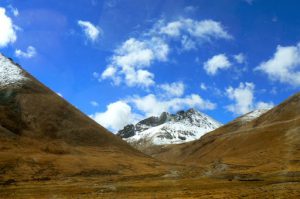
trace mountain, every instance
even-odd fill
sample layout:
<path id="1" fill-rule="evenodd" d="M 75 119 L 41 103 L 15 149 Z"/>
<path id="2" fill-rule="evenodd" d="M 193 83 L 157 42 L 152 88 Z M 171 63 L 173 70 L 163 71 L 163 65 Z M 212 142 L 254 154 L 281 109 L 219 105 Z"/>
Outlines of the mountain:
<path id="1" fill-rule="evenodd" d="M 135 125 L 131 124 L 124 127 L 125 128 L 121 130 L 116 134 L 134 146 L 140 149 L 150 147 L 148 146 L 156 145 L 175 144 L 187 142 L 198 139 L 206 133 L 220 127 L 221 125 L 220 123 L 203 113 L 199 112 L 194 109 L 190 109 L 186 111 L 180 111 L 175 114 L 171 114 L 164 112 L 158 117 L 150 117 L 139 122 Z"/>
<path id="2" fill-rule="evenodd" d="M 5 182 L 57 178 L 69 176 L 82 176 L 125 175 L 151 172 L 156 167 L 157 161 L 145 155 L 133 148 L 121 139 L 105 129 L 34 78 L 17 64 L 11 60 L 0 54 L 0 185 Z M 160 172 L 160 168 L 158 165 L 154 171 Z"/>
<path id="3" fill-rule="evenodd" d="M 170 145 L 159 151 L 155 151 L 152 155 L 158 159 L 170 162 L 191 165 L 201 165 L 206 167 L 207 171 L 207 175 L 214 175 L 218 174 L 230 178 L 234 177 L 238 178 L 242 178 L 246 176 L 260 179 L 262 176 L 291 177 L 297 180 L 300 176 L 300 93 L 298 93 L 272 109 L 265 112 L 256 118 L 251 117 L 247 114 L 211 132 L 206 134 L 198 140 L 191 142 L 178 145 Z M 246 118 L 249 122 L 244 122 Z"/>
<path id="4" fill-rule="evenodd" d="M 258 114 L 242 117 L 202 136 L 200 139 L 186 143 L 165 145 L 156 145 L 156 153 L 152 155 L 160 159 L 156 160 L 143 154 L 92 120 L 55 93 L 34 78 L 10 59 L 0 55 L 0 198 L 182 198 L 297 198 L 300 193 L 300 149 L 299 145 L 300 119 L 299 115 L 300 101 L 300 93 L 292 97 L 283 103 L 255 118 Z M 214 123 L 201 113 L 202 118 L 194 109 L 172 115 L 165 113 L 160 117 L 154 117 L 141 123 L 140 127 L 146 131 L 164 124 L 182 122 L 183 127 L 202 124 L 206 124 L 207 130 Z M 127 137 L 131 137 L 132 132 L 128 131 Z M 135 129 L 135 125 L 126 128 Z M 167 163 L 158 160 L 173 162 Z"/>

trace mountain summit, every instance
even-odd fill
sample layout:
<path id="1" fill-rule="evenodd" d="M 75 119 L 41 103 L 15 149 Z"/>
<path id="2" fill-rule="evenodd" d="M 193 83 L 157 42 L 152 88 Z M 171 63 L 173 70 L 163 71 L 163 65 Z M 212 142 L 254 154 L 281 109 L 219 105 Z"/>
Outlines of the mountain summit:
<path id="1" fill-rule="evenodd" d="M 131 124 L 126 126 L 116 134 L 121 137 L 128 142 L 133 145 L 141 144 L 146 145 L 154 145 L 175 144 L 182 143 L 198 139 L 203 135 L 208 132 L 213 130 L 223 125 L 207 115 L 198 111 L 194 109 L 190 109 L 186 111 L 179 111 L 175 114 L 164 112 L 158 117 L 150 117 L 139 122 L 135 125 Z"/>

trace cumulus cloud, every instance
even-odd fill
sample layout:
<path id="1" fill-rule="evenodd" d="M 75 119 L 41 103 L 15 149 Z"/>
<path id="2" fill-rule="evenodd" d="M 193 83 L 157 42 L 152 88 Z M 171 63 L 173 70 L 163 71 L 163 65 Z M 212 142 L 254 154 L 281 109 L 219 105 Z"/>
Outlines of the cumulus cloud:
<path id="1" fill-rule="evenodd" d="M 249 112 L 252 110 L 253 102 L 253 97 L 254 87 L 255 87 L 253 83 L 249 83 L 248 82 L 244 83 L 240 83 L 239 87 L 238 88 L 234 88 L 230 87 L 226 89 L 227 96 L 230 97 L 228 98 L 235 101 L 235 104 L 234 104 L 227 106 L 227 109 L 232 112 L 236 114 L 244 114 Z"/>
<path id="2" fill-rule="evenodd" d="M 156 32 L 158 31 L 159 33 L 164 34 L 171 37 L 177 37 L 185 35 L 186 36 L 192 37 L 196 39 L 207 40 L 224 38 L 222 39 L 230 39 L 233 37 L 223 28 L 222 24 L 216 21 L 212 20 L 203 20 L 199 21 L 187 18 L 182 18 L 182 19 L 175 21 L 170 22 L 166 24 L 162 21 L 159 22 L 156 26 L 154 30 Z"/>
<path id="3" fill-rule="evenodd" d="M 160 27 L 160 33 L 162 33 L 172 37 L 177 37 L 181 35 L 181 30 L 183 27 L 183 23 L 180 21 L 174 21 L 169 23 L 164 26 Z"/>
<path id="4" fill-rule="evenodd" d="M 172 82 L 174 83 L 166 84 L 159 85 L 159 88 L 162 89 L 166 96 L 171 97 L 176 96 L 174 97 L 179 97 L 183 95 L 185 90 L 185 86 L 183 82 Z"/>
<path id="5" fill-rule="evenodd" d="M 129 86 L 136 86 L 147 87 L 154 84 L 154 74 L 144 69 L 150 66 L 152 62 L 157 61 L 166 61 L 169 48 L 167 44 L 158 38 L 151 38 L 151 40 L 145 40 L 141 41 L 134 38 L 130 38 L 124 42 L 121 46 L 116 49 L 114 54 L 111 59 L 111 62 L 103 72 L 101 76 L 103 80 L 110 78 L 117 84 L 123 81 Z"/>
<path id="6" fill-rule="evenodd" d="M 113 79 L 115 85 L 119 85 L 120 81 L 120 77 L 119 79 L 117 75 L 116 76 L 117 68 L 111 65 L 109 66 L 102 72 L 101 76 L 100 80 L 103 79 L 105 79 L 109 78 Z M 95 78 L 99 78 L 100 76 L 98 73 L 94 73 L 93 75 Z"/>
<path id="7" fill-rule="evenodd" d="M 111 56 L 110 61 L 105 70 L 102 72 L 101 79 L 111 79 L 115 85 L 119 85 L 120 83 L 124 83 L 128 86 L 137 86 L 146 88 L 155 84 L 154 78 L 155 76 L 148 68 L 156 62 L 164 62 L 169 60 L 168 57 L 171 50 L 169 44 L 172 40 L 181 45 L 181 50 L 189 50 L 196 49 L 199 45 L 205 41 L 210 41 L 213 39 L 231 39 L 232 37 L 223 27 L 221 23 L 211 20 L 205 20 L 199 21 L 186 18 L 183 18 L 178 20 L 167 23 L 163 20 L 156 22 L 150 30 L 142 34 L 141 33 L 141 38 L 130 38 L 125 41 L 118 47 L 114 50 L 114 54 Z"/>
<path id="8" fill-rule="evenodd" d="M 126 125 L 130 123 L 134 123 L 138 120 L 140 116 L 136 114 L 132 113 L 132 109 L 131 108 L 126 102 L 122 101 L 116 101 L 116 102 L 109 104 L 105 112 L 98 112 L 94 114 L 90 115 L 90 117 L 103 126 L 115 132 L 116 131 L 123 128 Z"/>
<path id="9" fill-rule="evenodd" d="M 17 36 L 15 30 L 16 30 L 16 26 L 13 23 L 11 18 L 6 15 L 6 9 L 2 7 L 0 7 L 0 44 L 0 48 L 6 47 L 8 44 L 13 43 L 17 40 Z"/>
<path id="10" fill-rule="evenodd" d="M 15 51 L 15 56 L 18 57 L 27 58 L 31 58 L 35 56 L 36 56 L 37 53 L 35 48 L 33 46 L 29 46 L 26 51 L 21 51 L 23 50 L 17 49 Z"/>
<path id="11" fill-rule="evenodd" d="M 149 94 L 144 96 L 137 96 L 137 95 L 129 97 L 126 99 L 117 101 L 109 104 L 105 112 L 97 112 L 89 116 L 105 127 L 113 131 L 116 131 L 123 128 L 126 124 L 135 123 L 139 121 L 143 118 L 153 116 L 157 116 L 165 111 L 173 113 L 182 110 L 189 108 L 196 108 L 202 110 L 212 110 L 216 108 L 216 104 L 204 99 L 197 94 L 193 94 L 182 96 L 184 93 L 184 84 L 181 82 L 174 82 L 174 83 L 159 85 L 160 92 L 164 92 L 157 95 L 153 94 Z"/>
<path id="12" fill-rule="evenodd" d="M 207 90 L 207 87 L 205 83 L 201 83 L 200 86 L 201 90 Z"/>
<path id="13" fill-rule="evenodd" d="M 256 104 L 255 109 L 270 109 L 274 107 L 274 103 L 272 102 L 266 103 L 268 102 L 259 102 L 257 103 Z"/>
<path id="14" fill-rule="evenodd" d="M 93 42 L 97 41 L 100 35 L 101 29 L 98 27 L 94 25 L 90 22 L 88 21 L 84 21 L 80 20 L 77 22 L 78 24 L 82 29 L 84 31 L 85 35 L 89 40 Z"/>
<path id="15" fill-rule="evenodd" d="M 246 59 L 245 55 L 242 53 L 238 53 L 240 54 L 237 54 L 233 56 L 235 60 L 238 64 L 242 64 L 245 63 Z"/>
<path id="16" fill-rule="evenodd" d="M 152 94 L 150 94 L 143 97 L 141 97 L 137 96 L 129 100 L 138 110 L 142 112 L 147 116 L 158 116 L 162 112 L 164 111 L 173 112 L 184 109 L 185 108 L 197 108 L 203 110 L 211 110 L 215 109 L 216 106 L 217 105 L 207 100 L 202 99 L 199 95 L 195 94 L 188 95 L 184 97 L 180 97 L 165 99 L 161 99 L 156 96 Z"/>
<path id="17" fill-rule="evenodd" d="M 237 88 L 229 87 L 226 90 L 226 94 L 229 99 L 234 101 L 234 104 L 231 104 L 227 106 L 226 107 L 227 110 L 237 115 L 244 114 L 245 114 L 255 109 L 268 109 L 273 107 L 275 105 L 271 102 L 266 102 L 258 101 L 260 102 L 255 102 L 254 93 L 255 86 L 253 83 L 245 82 L 246 83 L 241 82 Z"/>
<path id="18" fill-rule="evenodd" d="M 231 65 L 230 61 L 228 59 L 225 54 L 218 54 L 220 55 L 216 55 L 211 58 L 204 63 L 204 69 L 207 73 L 207 74 L 211 75 L 215 75 L 218 71 L 218 70 L 222 69 L 226 69 L 230 67 Z"/>
<path id="19" fill-rule="evenodd" d="M 269 78 L 274 81 L 280 81 L 278 82 L 289 84 L 296 87 L 300 86 L 300 43 L 296 44 L 298 45 L 292 46 L 288 46 L 284 47 L 279 45 L 276 50 L 272 58 L 259 64 L 259 66 L 254 69 L 262 72 L 268 75 Z"/>

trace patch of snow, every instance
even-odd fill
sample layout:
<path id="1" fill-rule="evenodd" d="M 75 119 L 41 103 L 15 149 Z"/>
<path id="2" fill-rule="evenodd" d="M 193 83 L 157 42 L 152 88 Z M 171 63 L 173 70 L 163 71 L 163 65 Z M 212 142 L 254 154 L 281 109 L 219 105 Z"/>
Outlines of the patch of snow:
<path id="1" fill-rule="evenodd" d="M 22 84 L 23 81 L 27 79 L 22 73 L 24 72 L 18 67 L 18 66 L 14 64 L 7 58 L 0 53 L 0 87 L 4 87 L 10 85 L 18 85 Z"/>
<path id="2" fill-rule="evenodd" d="M 258 109 L 260 110 L 255 110 L 248 113 L 244 115 L 239 118 L 240 120 L 245 122 L 249 122 L 259 117 L 263 114 L 267 112 L 270 109 Z"/>
<path id="3" fill-rule="evenodd" d="M 202 113 L 192 110 L 194 111 L 189 111 L 184 114 L 186 115 L 178 114 L 172 116 L 172 117 L 168 118 L 166 122 L 157 126 L 152 126 L 142 125 L 143 127 L 140 131 L 136 131 L 134 136 L 128 138 L 124 138 L 125 141 L 132 143 L 145 142 L 149 144 L 159 145 L 172 144 L 177 144 L 192 141 L 198 139 L 207 133 L 214 130 L 222 125 L 210 117 Z"/>

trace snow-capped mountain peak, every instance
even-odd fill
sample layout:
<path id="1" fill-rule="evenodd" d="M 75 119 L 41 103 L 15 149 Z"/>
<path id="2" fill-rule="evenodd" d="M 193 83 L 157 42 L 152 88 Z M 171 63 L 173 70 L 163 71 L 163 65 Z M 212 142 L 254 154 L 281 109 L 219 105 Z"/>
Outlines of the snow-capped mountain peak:
<path id="1" fill-rule="evenodd" d="M 117 135 L 118 135 L 128 142 L 135 145 L 143 143 L 145 145 L 153 145 L 174 144 L 186 142 L 198 139 L 203 135 L 208 132 L 213 130 L 223 125 L 218 122 L 205 114 L 198 111 L 194 109 L 190 109 L 186 111 L 179 111 L 175 114 L 171 114 L 164 112 L 158 117 L 150 117 L 139 122 L 135 125 L 131 124 L 124 127 L 124 129 L 120 130 Z"/>
<path id="2" fill-rule="evenodd" d="M 10 85 L 18 85 L 22 83 L 23 81 L 27 79 L 23 74 L 23 71 L 15 64 L 9 59 L 4 56 L 0 53 L 0 87 L 4 87 Z"/>

